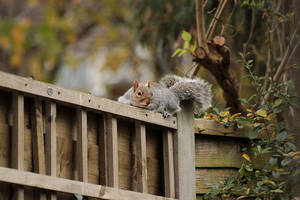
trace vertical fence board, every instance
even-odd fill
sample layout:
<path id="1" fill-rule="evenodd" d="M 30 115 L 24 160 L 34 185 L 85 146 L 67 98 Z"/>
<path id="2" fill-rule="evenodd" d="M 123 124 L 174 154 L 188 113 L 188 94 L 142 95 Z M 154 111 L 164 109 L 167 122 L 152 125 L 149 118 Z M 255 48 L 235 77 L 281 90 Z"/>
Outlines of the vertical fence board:
<path id="1" fill-rule="evenodd" d="M 98 120 L 99 122 L 98 129 L 98 133 L 99 151 L 99 181 L 100 185 L 108 185 L 107 160 L 107 124 L 105 115 L 104 114 L 101 118 L 99 116 Z"/>
<path id="2" fill-rule="evenodd" d="M 165 130 L 163 134 L 163 144 L 164 164 L 164 178 L 165 192 L 165 196 L 168 197 L 175 198 L 175 186 L 174 167 L 174 161 L 173 142 L 173 135 L 171 131 L 169 130 Z"/>
<path id="3" fill-rule="evenodd" d="M 24 168 L 24 98 L 23 96 L 16 93 L 13 93 L 13 121 L 12 142 L 12 167 L 19 170 L 23 170 Z M 24 188 L 20 186 L 16 186 L 16 190 L 14 193 L 14 199 L 19 200 L 24 200 Z"/>
<path id="4" fill-rule="evenodd" d="M 138 121 L 135 121 L 136 144 L 137 158 L 137 188 L 139 192 L 148 193 L 148 186 L 147 179 L 148 175 L 147 174 L 147 163 L 146 144 L 146 129 L 145 125 Z"/>
<path id="5" fill-rule="evenodd" d="M 192 200 L 196 199 L 196 188 L 195 165 L 195 144 L 194 127 L 193 108 L 193 104 L 190 102 L 182 102 L 181 106 L 182 108 L 181 112 L 177 114 L 178 128 L 177 133 L 175 137 L 175 168 L 176 174 L 175 172 L 176 180 L 176 197 L 180 200 Z"/>
<path id="6" fill-rule="evenodd" d="M 119 188 L 118 165 L 118 144 L 117 123 L 117 119 L 111 115 L 109 114 L 108 113 L 106 120 L 107 140 L 107 149 L 108 175 L 108 186 L 116 188 Z"/>
<path id="7" fill-rule="evenodd" d="M 45 174 L 46 169 L 45 168 L 45 152 L 44 145 L 43 124 L 42 103 L 40 99 L 36 98 L 34 98 L 31 105 L 31 109 L 32 133 L 32 143 L 33 149 L 32 147 L 33 159 L 33 166 L 34 172 L 42 174 Z M 40 192 L 39 197 L 40 200 L 46 200 L 46 194 L 42 192 Z"/>
<path id="8" fill-rule="evenodd" d="M 78 164 L 79 176 L 79 180 L 84 182 L 88 182 L 88 159 L 87 134 L 87 112 L 83 110 L 79 110 L 78 108 L 77 113 L 77 125 L 78 129 L 77 134 L 77 152 Z"/>
<path id="9" fill-rule="evenodd" d="M 46 123 L 45 125 L 46 129 L 45 138 L 46 136 L 45 145 L 45 150 L 46 170 L 46 174 L 51 176 L 56 177 L 56 127 L 56 104 L 53 102 L 46 102 L 46 113 L 45 111 L 46 119 Z M 50 196 L 50 200 L 56 200 L 57 196 L 55 192 L 51 192 Z"/>

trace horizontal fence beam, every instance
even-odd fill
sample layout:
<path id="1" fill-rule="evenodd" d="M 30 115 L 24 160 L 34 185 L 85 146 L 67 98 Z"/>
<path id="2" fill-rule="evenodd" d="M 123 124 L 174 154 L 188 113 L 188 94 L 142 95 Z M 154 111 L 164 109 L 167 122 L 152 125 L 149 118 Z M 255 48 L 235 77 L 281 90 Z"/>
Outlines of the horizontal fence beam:
<path id="1" fill-rule="evenodd" d="M 109 113 L 130 118 L 135 119 L 149 123 L 155 124 L 174 129 L 177 129 L 177 119 L 174 117 L 169 117 L 165 120 L 162 115 L 158 113 L 152 112 L 148 110 L 142 109 L 124 104 L 111 100 L 94 96 L 89 94 L 67 89 L 51 84 L 49 84 L 34 80 L 31 78 L 27 78 L 18 76 L 0 71 L 0 87 L 4 88 L 23 92 L 28 94 L 35 95 L 52 99 L 66 103 L 85 107 L 91 109 Z"/>
<path id="2" fill-rule="evenodd" d="M 74 194 L 78 194 L 83 196 L 99 198 L 103 199 L 116 200 L 176 200 L 173 198 L 169 198 L 158 196 L 119 189 L 98 185 L 87 183 L 71 180 L 49 176 L 28 172 L 21 171 L 14 169 L 0 167 L 0 181 L 15 184 L 38 188 L 48 190 L 67 193 Z"/>

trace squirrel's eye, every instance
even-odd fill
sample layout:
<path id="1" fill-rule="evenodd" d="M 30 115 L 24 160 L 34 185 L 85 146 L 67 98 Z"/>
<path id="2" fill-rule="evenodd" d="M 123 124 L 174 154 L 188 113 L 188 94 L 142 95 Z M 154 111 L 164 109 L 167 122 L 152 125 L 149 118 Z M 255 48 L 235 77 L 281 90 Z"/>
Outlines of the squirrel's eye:
<path id="1" fill-rule="evenodd" d="M 139 96 L 143 95 L 142 94 L 140 91 L 136 94 Z"/>

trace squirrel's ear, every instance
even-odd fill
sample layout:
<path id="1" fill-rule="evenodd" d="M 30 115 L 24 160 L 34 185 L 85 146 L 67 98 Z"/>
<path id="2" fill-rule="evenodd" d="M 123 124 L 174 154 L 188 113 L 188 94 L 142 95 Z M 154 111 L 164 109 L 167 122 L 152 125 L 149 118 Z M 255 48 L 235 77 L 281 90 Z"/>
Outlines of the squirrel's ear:
<path id="1" fill-rule="evenodd" d="M 138 87 L 138 81 L 136 79 L 133 84 L 133 85 L 134 93 Z"/>
<path id="2" fill-rule="evenodd" d="M 148 79 L 146 85 L 149 89 L 150 87 L 150 81 Z"/>

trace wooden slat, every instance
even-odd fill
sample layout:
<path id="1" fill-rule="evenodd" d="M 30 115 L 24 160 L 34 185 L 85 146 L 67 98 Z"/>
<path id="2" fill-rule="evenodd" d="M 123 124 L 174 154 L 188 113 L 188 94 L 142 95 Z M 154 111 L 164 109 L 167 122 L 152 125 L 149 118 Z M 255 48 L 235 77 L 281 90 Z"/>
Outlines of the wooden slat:
<path id="1" fill-rule="evenodd" d="M 41 100 L 37 98 L 34 98 L 32 102 L 31 110 L 32 116 L 31 114 L 32 124 L 32 142 L 33 150 L 32 148 L 33 158 L 33 166 L 34 172 L 41 174 L 45 174 L 46 170 L 45 161 L 44 138 L 43 131 L 43 121 L 42 104 Z M 38 195 L 40 200 L 46 200 L 47 198 L 46 193 L 42 192 L 41 191 Z"/>
<path id="2" fill-rule="evenodd" d="M 32 109 L 32 116 L 31 114 L 32 120 L 32 129 L 33 133 L 32 137 L 33 151 L 33 158 L 34 172 L 40 173 L 41 174 L 45 174 L 45 156 L 44 145 L 43 126 L 42 105 L 42 101 L 36 98 L 33 100 Z"/>
<path id="3" fill-rule="evenodd" d="M 177 121 L 175 117 L 169 117 L 165 120 L 160 113 L 155 113 L 148 110 L 142 109 L 124 104 L 114 101 L 80 92 L 62 88 L 55 85 L 43 83 L 29 78 L 20 77 L 18 76 L 3 72 L 0 72 L 0 87 L 11 89 L 24 92 L 28 94 L 32 94 L 67 103 L 86 107 L 92 109 L 135 119 L 149 123 L 151 123 L 167 127 L 174 129 L 177 129 Z"/>
<path id="4" fill-rule="evenodd" d="M 163 144 L 164 164 L 164 174 L 165 196 L 168 197 L 175 198 L 175 186 L 174 167 L 174 161 L 173 142 L 173 133 L 169 130 L 165 130 L 163 136 Z"/>
<path id="5" fill-rule="evenodd" d="M 181 200 L 192 200 L 196 199 L 196 193 L 195 170 L 195 149 L 194 128 L 193 105 L 191 102 L 182 102 L 181 105 L 182 111 L 177 115 L 178 123 L 178 130 L 176 135 L 175 133 L 175 161 L 176 191 L 176 196 Z"/>
<path id="6" fill-rule="evenodd" d="M 175 200 L 175 199 L 146 194 L 109 187 L 87 183 L 71 180 L 43 175 L 29 172 L 19 171 L 18 170 L 0 167 L 0 181 L 5 182 L 43 189 L 73 194 L 78 194 L 83 196 L 99 198 L 103 199 L 116 200 Z"/>
<path id="7" fill-rule="evenodd" d="M 83 110 L 79 110 L 78 108 L 77 113 L 77 125 L 78 129 L 77 134 L 78 138 L 77 143 L 77 152 L 78 164 L 79 176 L 79 180 L 84 182 L 88 182 L 88 149 L 87 144 L 88 146 L 87 139 L 88 141 L 87 134 L 87 112 Z"/>
<path id="8" fill-rule="evenodd" d="M 148 178 L 147 171 L 147 163 L 146 144 L 146 129 L 145 125 L 138 121 L 136 121 L 135 124 L 136 143 L 137 159 L 137 188 L 139 192 L 148 193 L 148 189 L 147 176 Z"/>
<path id="9" fill-rule="evenodd" d="M 106 128 L 107 134 L 106 132 L 107 138 L 107 158 L 108 182 L 108 186 L 116 188 L 119 188 L 119 181 L 118 168 L 119 170 L 118 163 L 118 142 L 117 123 L 117 119 L 111 115 L 109 114 L 107 115 L 106 116 Z"/>
<path id="10" fill-rule="evenodd" d="M 248 145 L 247 139 L 218 136 L 204 135 L 195 134 L 195 149 L 196 167 L 200 168 L 212 168 L 221 167 L 240 168 L 244 160 L 245 159 L 241 159 L 243 154 L 241 148 Z"/>
<path id="11" fill-rule="evenodd" d="M 107 159 L 107 119 L 104 115 L 100 118 L 99 117 L 98 130 L 99 149 L 99 171 L 100 169 L 99 176 L 99 183 L 102 185 L 108 185 L 108 178 Z"/>
<path id="12" fill-rule="evenodd" d="M 46 129 L 45 138 L 46 136 L 45 143 L 45 149 L 46 169 L 46 174 L 50 176 L 56 177 L 56 127 L 56 104 L 53 102 L 46 102 L 46 113 L 45 111 L 46 118 L 46 122 L 45 127 L 46 125 Z M 55 200 L 58 198 L 57 197 L 54 191 L 50 195 L 50 200 Z"/>
<path id="13" fill-rule="evenodd" d="M 24 98 L 21 94 L 13 93 L 13 121 L 12 142 L 12 167 L 15 169 L 19 170 L 23 170 L 24 168 Z M 14 199 L 19 200 L 24 200 L 24 189 L 21 187 L 17 187 L 15 192 L 14 193 Z"/>

